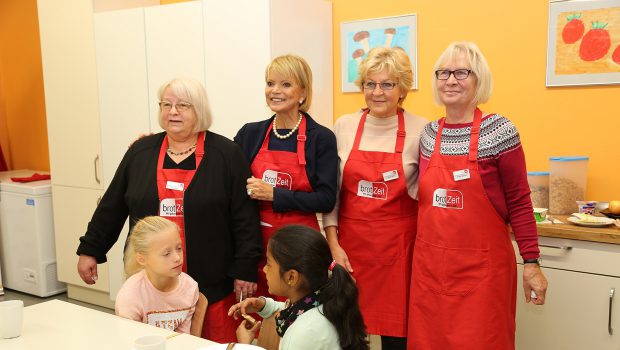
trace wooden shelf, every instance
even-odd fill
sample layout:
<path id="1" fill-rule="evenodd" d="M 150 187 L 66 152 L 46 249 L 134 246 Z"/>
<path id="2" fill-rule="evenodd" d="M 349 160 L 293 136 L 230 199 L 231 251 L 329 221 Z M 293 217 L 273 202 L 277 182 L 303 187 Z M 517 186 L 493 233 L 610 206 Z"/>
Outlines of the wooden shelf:
<path id="1" fill-rule="evenodd" d="M 539 236 L 562 238 L 586 241 L 617 244 L 620 244 L 620 228 L 614 225 L 599 228 L 591 227 L 578 226 L 571 223 L 567 220 L 568 216 L 566 215 L 550 215 L 554 218 L 564 222 L 563 224 L 538 224 L 537 227 Z"/>

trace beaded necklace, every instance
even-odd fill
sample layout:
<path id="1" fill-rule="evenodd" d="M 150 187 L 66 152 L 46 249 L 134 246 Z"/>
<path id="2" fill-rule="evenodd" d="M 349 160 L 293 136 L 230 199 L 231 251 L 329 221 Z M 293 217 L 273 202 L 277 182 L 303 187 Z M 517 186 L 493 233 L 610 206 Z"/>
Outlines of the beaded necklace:
<path id="1" fill-rule="evenodd" d="M 276 125 L 277 116 L 278 115 L 274 116 L 273 125 L 273 131 L 275 136 L 280 139 L 286 139 L 290 137 L 298 128 L 302 120 L 303 116 L 303 115 L 300 111 L 299 114 L 299 118 L 296 124 L 293 129 L 290 130 L 287 134 L 283 135 L 279 134 L 277 130 Z"/>
<path id="2" fill-rule="evenodd" d="M 169 146 L 167 149 L 167 153 L 174 156 L 179 156 L 187 154 L 191 152 L 196 148 L 197 144 L 194 144 L 194 145 L 190 147 L 186 150 L 181 152 L 175 153 L 174 150 L 173 152 Z"/>

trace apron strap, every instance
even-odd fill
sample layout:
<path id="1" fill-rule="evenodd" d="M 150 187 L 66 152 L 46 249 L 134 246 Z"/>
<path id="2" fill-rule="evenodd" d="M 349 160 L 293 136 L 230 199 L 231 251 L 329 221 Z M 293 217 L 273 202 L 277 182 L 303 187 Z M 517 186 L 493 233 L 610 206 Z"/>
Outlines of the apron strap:
<path id="1" fill-rule="evenodd" d="M 468 157 L 469 162 L 473 162 L 477 164 L 479 143 L 480 127 L 482 117 L 482 113 L 480 109 L 476 108 L 474 112 L 474 117 L 473 124 L 471 128 L 470 140 L 469 155 L 469 159 Z"/>
<path id="2" fill-rule="evenodd" d="M 305 114 L 301 114 L 303 115 L 302 120 L 299 126 L 297 138 L 297 153 L 300 166 L 301 165 L 306 165 L 305 152 L 305 141 L 307 140 L 306 133 L 306 119 Z M 271 132 L 273 128 L 273 122 L 270 122 L 265 137 L 261 146 L 260 151 L 268 151 L 268 144 Z"/>
<path id="3" fill-rule="evenodd" d="M 474 112 L 474 118 L 473 123 L 471 128 L 470 141 L 469 153 L 468 157 L 468 161 L 477 163 L 479 143 L 480 126 L 482 117 L 482 113 L 480 109 L 476 108 Z M 440 152 L 442 132 L 443 132 L 445 122 L 445 118 L 441 118 L 438 123 L 439 125 L 436 137 L 434 146 L 433 153 L 438 152 L 437 154 L 441 154 Z"/>
<path id="4" fill-rule="evenodd" d="M 404 119 L 403 109 L 399 108 L 397 113 L 398 115 L 398 123 L 397 136 L 395 148 L 395 153 L 402 153 L 403 151 L 405 141 L 406 133 Z"/>
<path id="5" fill-rule="evenodd" d="M 297 141 L 297 153 L 300 166 L 301 165 L 306 165 L 305 152 L 306 131 L 306 116 L 302 113 L 303 117 L 298 130 Z"/>
<path id="6" fill-rule="evenodd" d="M 396 136 L 395 153 L 402 153 L 404 148 L 405 138 L 406 135 L 403 109 L 399 108 L 397 112 L 398 118 L 398 125 L 397 132 Z M 352 147 L 352 151 L 358 151 L 366 119 L 369 112 L 369 108 L 365 108 L 363 113 L 360 119 L 356 133 L 354 143 Z"/>

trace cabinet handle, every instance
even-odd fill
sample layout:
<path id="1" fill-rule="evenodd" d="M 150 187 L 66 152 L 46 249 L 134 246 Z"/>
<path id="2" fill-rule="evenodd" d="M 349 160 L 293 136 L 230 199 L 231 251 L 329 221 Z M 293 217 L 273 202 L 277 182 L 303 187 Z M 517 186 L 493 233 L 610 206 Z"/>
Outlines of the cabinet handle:
<path id="1" fill-rule="evenodd" d="M 94 160 L 94 165 L 95 179 L 98 184 L 100 184 L 101 183 L 99 178 L 98 175 L 98 166 L 97 166 L 99 158 L 99 155 L 97 155 Z"/>
<path id="2" fill-rule="evenodd" d="M 608 331 L 609 335 L 613 335 L 612 318 L 613 300 L 615 293 L 615 288 L 611 288 L 610 290 L 609 299 L 609 304 L 608 323 Z"/>
<path id="3" fill-rule="evenodd" d="M 551 248 L 556 249 L 564 250 L 568 251 L 572 249 L 572 246 L 561 246 L 555 245 L 539 244 L 539 247 Z"/>

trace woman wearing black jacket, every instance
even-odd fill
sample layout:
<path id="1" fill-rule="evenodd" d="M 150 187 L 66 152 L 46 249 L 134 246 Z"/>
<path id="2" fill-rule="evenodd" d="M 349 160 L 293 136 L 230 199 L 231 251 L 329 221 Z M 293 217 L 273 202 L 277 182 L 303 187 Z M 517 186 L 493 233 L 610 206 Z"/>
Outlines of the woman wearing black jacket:
<path id="1" fill-rule="evenodd" d="M 332 131 L 314 121 L 307 112 L 310 107 L 312 98 L 312 74 L 309 66 L 303 58 L 293 55 L 283 55 L 275 58 L 268 66 L 265 73 L 265 94 L 267 105 L 275 113 L 270 119 L 244 125 L 234 139 L 242 148 L 251 166 L 252 176 L 247 182 L 247 192 L 248 196 L 259 201 L 264 249 L 269 239 L 278 228 L 291 224 L 302 224 L 319 230 L 316 212 L 329 212 L 333 209 L 336 199 L 338 160 L 335 136 Z M 259 272 L 258 295 L 268 295 L 267 287 L 262 268 L 265 261 L 263 256 Z"/>
<path id="2" fill-rule="evenodd" d="M 160 106 L 160 124 L 165 132 L 149 136 L 135 142 L 126 153 L 88 226 L 86 234 L 80 238 L 78 270 L 82 279 L 89 284 L 95 283 L 97 274 L 96 265 L 106 261 L 105 255 L 117 240 L 126 219 L 130 217 L 130 231 L 136 221 L 146 216 L 159 215 L 177 223 L 181 228 L 186 258 L 184 270 L 198 282 L 200 290 L 208 299 L 209 305 L 203 328 L 203 337 L 219 342 L 234 342 L 236 325 L 226 315 L 228 309 L 236 300 L 234 292 L 248 294 L 256 288 L 258 262 L 263 254 L 257 204 L 247 197 L 245 186 L 250 170 L 241 149 L 228 139 L 207 130 L 211 123 L 206 92 L 200 83 L 187 79 L 175 79 L 163 85 L 159 92 Z"/>

